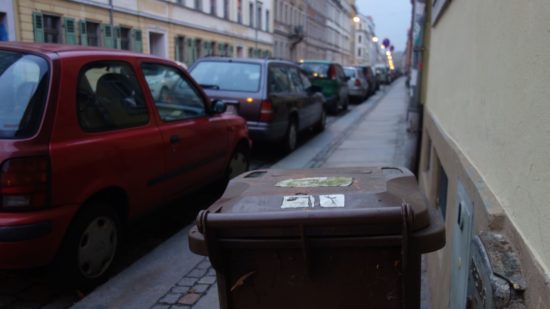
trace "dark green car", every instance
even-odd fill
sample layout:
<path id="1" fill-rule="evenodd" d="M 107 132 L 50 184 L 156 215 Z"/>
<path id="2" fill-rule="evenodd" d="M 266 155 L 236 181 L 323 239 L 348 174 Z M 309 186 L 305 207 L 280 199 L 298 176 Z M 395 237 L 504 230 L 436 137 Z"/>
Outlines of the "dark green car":
<path id="1" fill-rule="evenodd" d="M 325 97 L 325 108 L 332 113 L 336 113 L 341 108 L 346 111 L 349 103 L 347 79 L 341 65 L 335 62 L 322 60 L 305 60 L 300 65 L 307 74 L 313 84 L 322 88 L 322 92 Z"/>

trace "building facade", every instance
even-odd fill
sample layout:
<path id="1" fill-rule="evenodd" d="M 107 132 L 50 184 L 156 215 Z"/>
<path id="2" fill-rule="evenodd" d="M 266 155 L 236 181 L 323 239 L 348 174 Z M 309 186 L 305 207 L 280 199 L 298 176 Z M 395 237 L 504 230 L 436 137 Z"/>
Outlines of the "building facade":
<path id="1" fill-rule="evenodd" d="M 550 228 L 550 137 L 550 110 L 548 106 L 549 88 L 550 44 L 548 38 L 550 2 L 543 0 L 527 2 L 474 1 L 438 1 L 419 1 L 417 8 L 426 11 L 423 40 L 426 48 L 422 56 L 423 75 L 419 97 L 424 106 L 421 158 L 418 177 L 420 186 L 426 195 L 431 206 L 440 210 L 445 219 L 447 244 L 444 249 L 427 256 L 432 308 L 548 308 L 550 301 L 550 243 L 547 238 Z"/>
<path id="2" fill-rule="evenodd" d="M 274 40 L 273 53 L 276 58 L 281 58 L 296 61 L 307 58 L 305 44 L 300 44 L 304 41 L 306 34 L 306 17 L 307 5 L 305 0 L 296 0 L 292 1 L 286 0 L 274 0 Z"/>
<path id="3" fill-rule="evenodd" d="M 246 57 L 267 57 L 272 54 L 273 38 L 273 16 L 271 0 L 258 1 L 232 0 L 34 0 L 19 0 L 13 2 L 17 22 L 16 25 L 15 40 L 26 41 L 74 44 L 131 50 L 147 53 L 176 60 L 191 65 L 197 58 L 212 55 Z"/>
<path id="4" fill-rule="evenodd" d="M 372 17 L 359 14 L 358 13 L 359 21 L 355 23 L 355 63 L 362 65 L 367 65 L 371 66 L 377 63 L 377 59 L 379 54 L 379 47 L 377 43 L 372 40 L 377 40 L 375 33 L 375 25 Z"/>

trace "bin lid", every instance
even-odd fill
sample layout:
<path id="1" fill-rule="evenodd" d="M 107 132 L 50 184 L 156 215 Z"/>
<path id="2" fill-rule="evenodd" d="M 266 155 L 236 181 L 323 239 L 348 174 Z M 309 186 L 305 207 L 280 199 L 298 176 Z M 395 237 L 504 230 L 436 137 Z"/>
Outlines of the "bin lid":
<path id="1" fill-rule="evenodd" d="M 218 236 L 235 238 L 300 237 L 306 228 L 309 236 L 393 235 L 402 233 L 403 205 L 407 204 L 411 214 L 407 229 L 412 232 L 426 228 L 431 223 L 426 200 L 419 190 L 414 176 L 407 168 L 395 167 L 351 167 L 347 168 L 331 168 L 280 170 L 276 169 L 258 170 L 245 173 L 231 180 L 223 196 L 209 208 L 204 223 L 199 216 L 197 223 L 199 230 L 204 233 L 204 224 L 209 229 L 215 228 Z"/>

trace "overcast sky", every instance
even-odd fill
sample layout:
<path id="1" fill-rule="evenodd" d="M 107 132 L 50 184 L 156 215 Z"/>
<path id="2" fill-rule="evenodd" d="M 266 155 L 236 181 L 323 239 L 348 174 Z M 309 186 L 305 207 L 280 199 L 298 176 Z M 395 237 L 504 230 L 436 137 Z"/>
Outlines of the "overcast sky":
<path id="1" fill-rule="evenodd" d="M 410 0 L 356 0 L 356 6 L 361 14 L 373 17 L 376 27 L 376 34 L 380 39 L 389 38 L 396 51 L 404 51 L 406 46 L 407 36 L 407 32 L 410 26 L 410 22 L 412 10 Z"/>

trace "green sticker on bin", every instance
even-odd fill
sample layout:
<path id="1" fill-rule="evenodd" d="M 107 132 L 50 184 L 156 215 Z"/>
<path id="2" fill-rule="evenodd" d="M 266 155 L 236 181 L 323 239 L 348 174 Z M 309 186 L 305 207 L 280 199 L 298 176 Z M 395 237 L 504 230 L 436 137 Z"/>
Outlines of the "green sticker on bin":
<path id="1" fill-rule="evenodd" d="M 349 177 L 313 177 L 311 178 L 288 179 L 281 181 L 276 184 L 277 187 L 297 187 L 301 188 L 318 187 L 344 187 L 349 186 L 353 183 L 353 178 Z"/>

